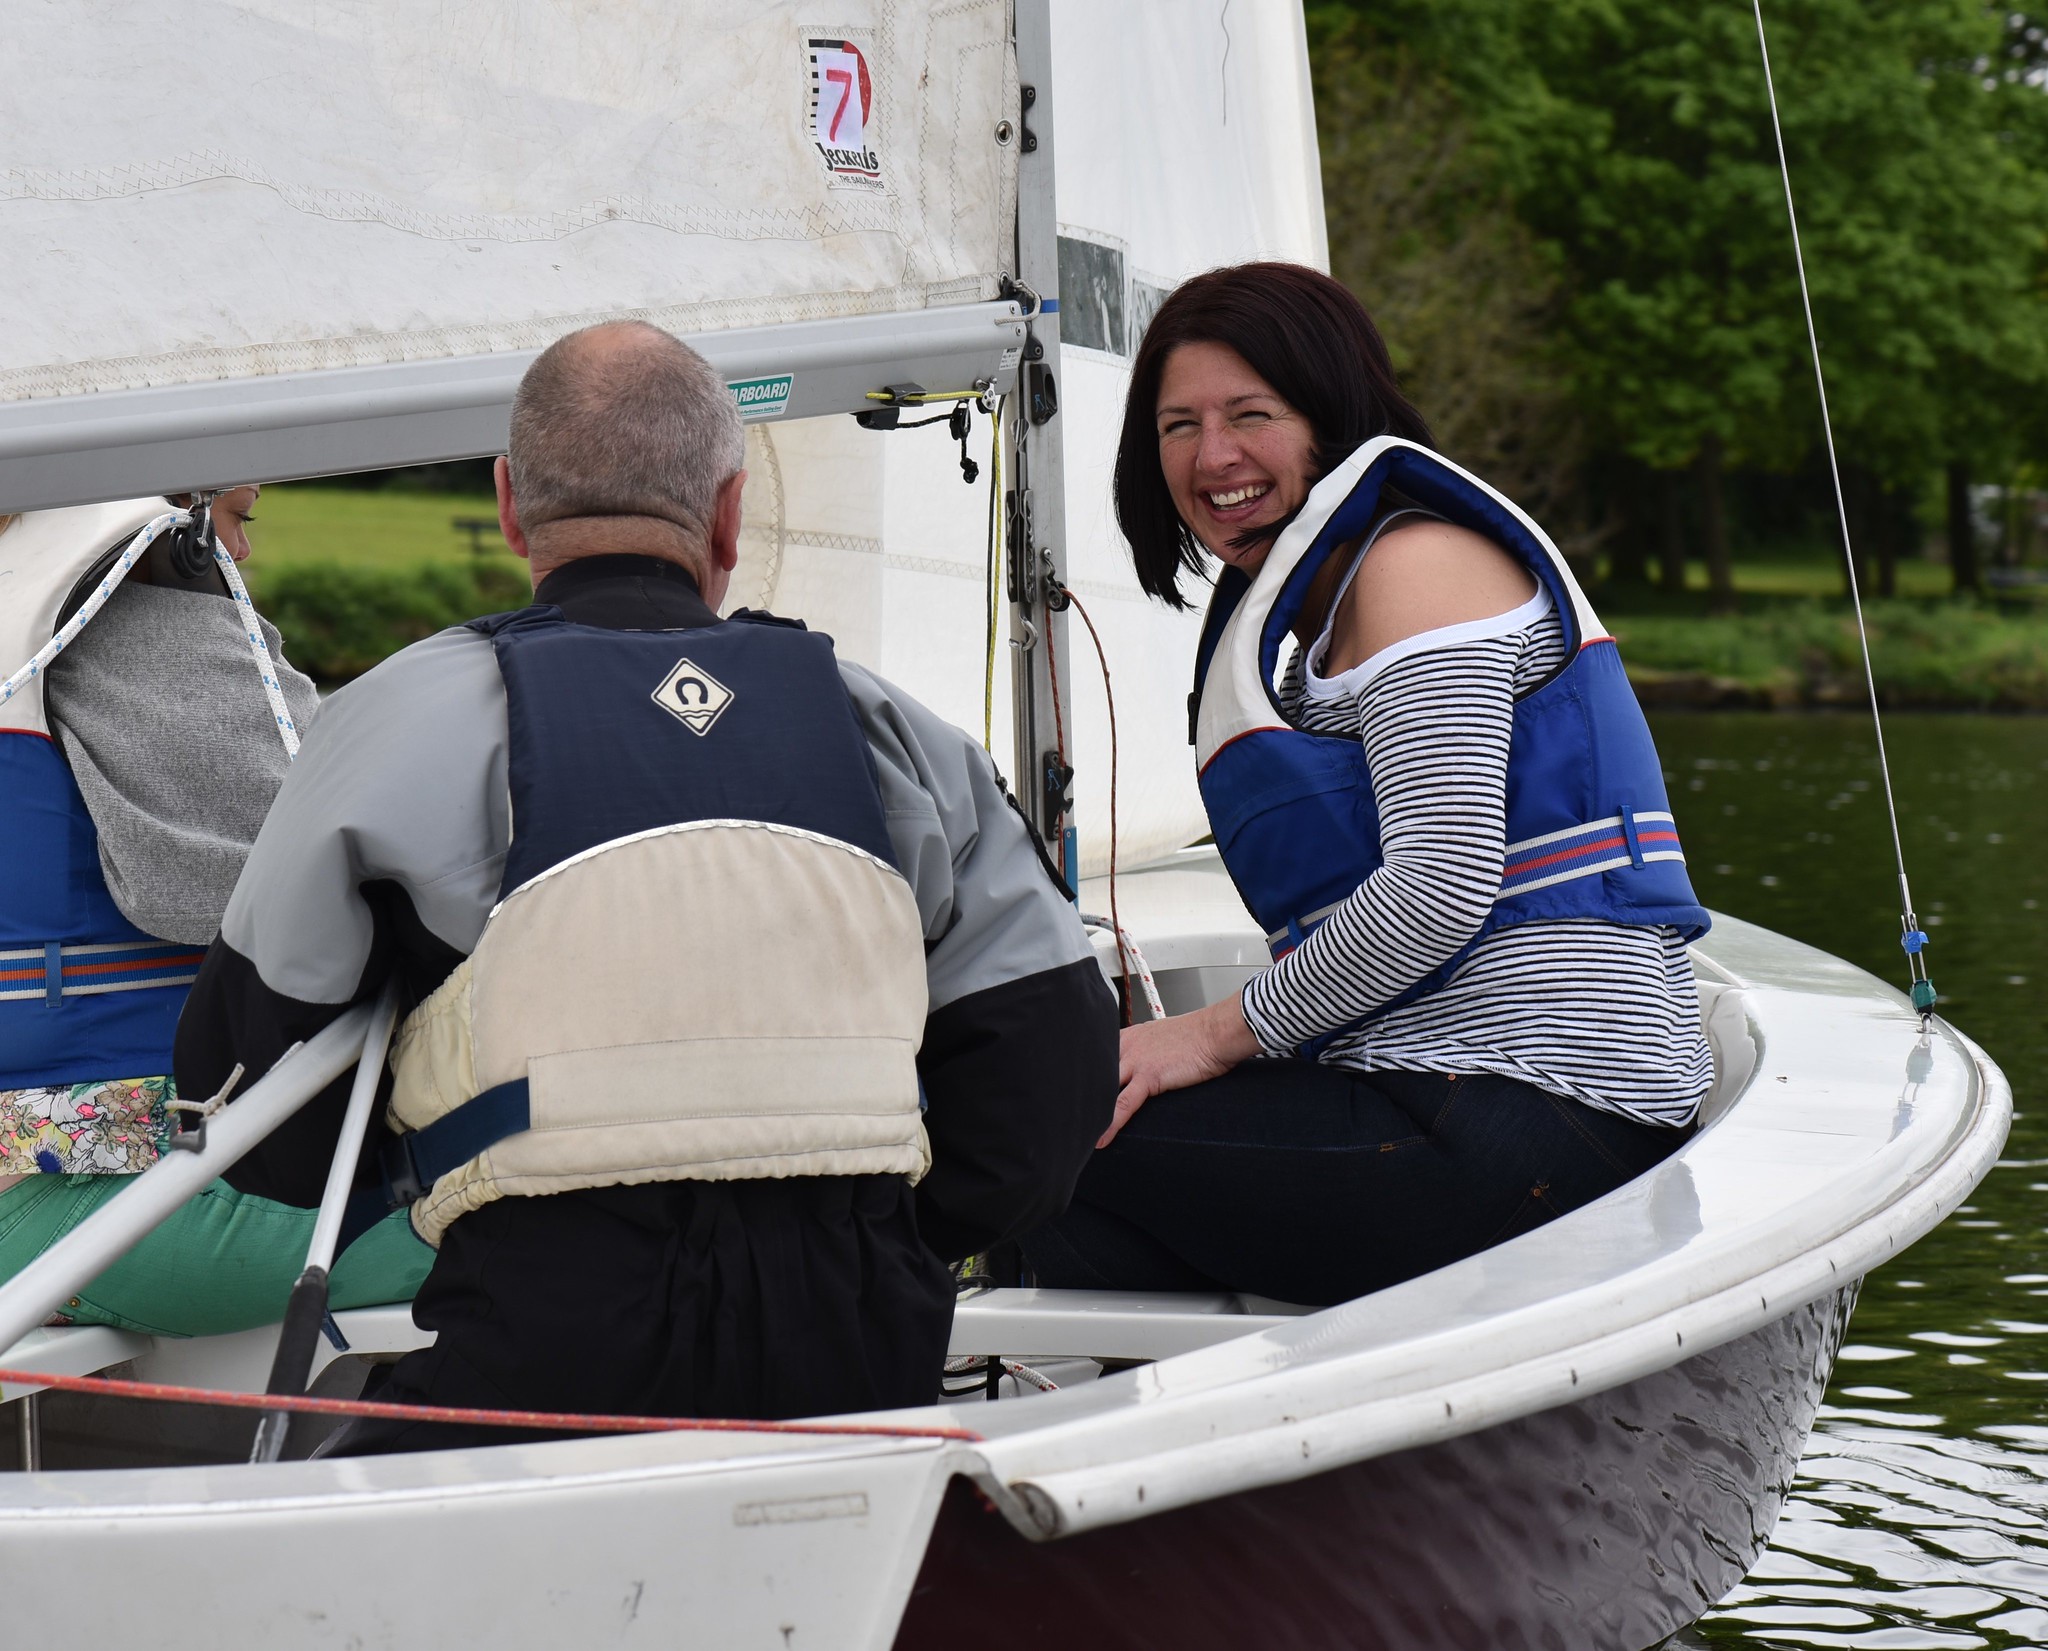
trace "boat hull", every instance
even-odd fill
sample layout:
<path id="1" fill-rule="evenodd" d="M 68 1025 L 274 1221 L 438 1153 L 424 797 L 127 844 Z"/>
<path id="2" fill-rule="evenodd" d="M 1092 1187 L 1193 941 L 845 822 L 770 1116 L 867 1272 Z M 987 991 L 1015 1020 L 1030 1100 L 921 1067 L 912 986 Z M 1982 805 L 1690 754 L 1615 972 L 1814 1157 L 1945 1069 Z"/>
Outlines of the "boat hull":
<path id="1" fill-rule="evenodd" d="M 948 1492 L 896 1641 L 897 1651 L 950 1651 L 977 1624 L 1028 1637 L 1086 1631 L 1095 1643 L 1349 1651 L 1641 1651 L 1691 1622 L 1738 1583 L 1764 1549 L 1789 1490 L 1855 1299 L 1852 1284 L 1730 1343 L 1610 1391 L 1457 1438 L 1043 1544 L 1024 1540 L 965 1480 Z"/>

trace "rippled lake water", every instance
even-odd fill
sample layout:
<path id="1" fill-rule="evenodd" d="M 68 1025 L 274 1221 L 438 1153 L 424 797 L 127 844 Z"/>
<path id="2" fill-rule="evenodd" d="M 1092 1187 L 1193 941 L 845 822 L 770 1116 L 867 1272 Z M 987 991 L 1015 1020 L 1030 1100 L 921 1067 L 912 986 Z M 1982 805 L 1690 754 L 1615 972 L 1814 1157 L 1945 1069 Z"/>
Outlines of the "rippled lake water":
<path id="1" fill-rule="evenodd" d="M 1886 719 L 1907 860 L 1945 1016 L 1987 1048 L 2014 1084 L 2016 1119 L 2005 1156 L 1968 1205 L 1911 1250 L 1868 1278 L 1801 1472 L 1769 1551 L 1739 1589 L 1668 1651 L 1691 1647 L 2031 1648 L 2048 1646 L 2048 1013 L 2048 720 L 1918 715 Z M 1706 904 L 1808 941 L 1894 980 L 1903 979 L 1890 841 L 1868 721 L 1840 714 L 1661 716 L 1655 724 L 1696 884 Z"/>

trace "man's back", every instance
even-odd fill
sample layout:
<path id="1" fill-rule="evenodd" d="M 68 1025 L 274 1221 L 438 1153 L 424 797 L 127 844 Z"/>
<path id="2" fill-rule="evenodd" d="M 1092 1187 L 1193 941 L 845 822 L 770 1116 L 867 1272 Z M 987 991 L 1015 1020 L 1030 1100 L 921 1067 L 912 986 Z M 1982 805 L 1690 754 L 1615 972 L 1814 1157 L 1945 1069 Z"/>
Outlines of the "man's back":
<path id="1" fill-rule="evenodd" d="M 860 1174 L 735 1179 L 702 1163 L 646 1167 L 648 1178 L 496 1200 L 451 1175 L 447 1200 L 416 1205 L 415 1224 L 443 1246 L 415 1312 L 443 1350 L 420 1356 L 385 1396 L 462 1404 L 780 1414 L 917 1402 L 929 1397 L 950 1316 L 950 1287 L 940 1264 L 1030 1227 L 1060 1209 L 1110 1107 L 1115 1010 L 1070 907 L 1046 875 L 984 752 L 921 706 L 855 666 L 834 671 L 891 862 L 900 872 L 919 969 L 923 1042 L 917 1058 L 933 1167 L 912 1192 L 904 1163 Z M 526 828 L 555 832 L 517 755 L 521 721 L 490 635 L 461 629 L 418 644 L 330 700 L 266 827 L 180 1030 L 179 1071 L 189 1085 L 217 1084 L 235 1059 L 255 1070 L 396 970 L 416 1011 L 401 1042 L 399 1113 L 405 1112 L 405 1046 L 435 1046 L 429 1013 L 477 948 L 505 895 L 575 840 L 522 862 Z M 719 639 L 769 627 L 720 624 L 679 569 L 648 558 L 604 557 L 574 563 L 544 580 L 539 595 L 598 648 L 630 659 L 651 719 L 694 759 L 703 737 L 652 700 L 674 661 L 712 655 Z M 316 1198 L 339 1117 L 333 1096 L 305 1111 L 237 1168 L 238 1184 L 292 1202 Z M 741 932 L 677 936 L 677 955 L 715 972 L 749 941 Z M 571 786 L 550 788 L 571 814 L 588 813 L 591 754 L 616 748 L 616 729 L 573 753 Z M 445 1430 L 361 1432 L 352 1448 L 411 1448 L 459 1441 Z M 604 1323 L 655 1327 L 676 1346 L 622 1345 Z M 858 958 L 862 938 L 812 931 L 816 946 Z M 722 1332 L 705 1335 L 690 1303 L 722 1302 Z M 777 776 L 799 797 L 819 778 L 815 765 Z M 648 984 L 661 995 L 690 992 L 688 973 Z M 607 1376 L 570 1351 L 605 1347 Z M 496 1150 L 518 1187 L 517 1139 Z M 612 821 L 642 831 L 654 817 Z"/>

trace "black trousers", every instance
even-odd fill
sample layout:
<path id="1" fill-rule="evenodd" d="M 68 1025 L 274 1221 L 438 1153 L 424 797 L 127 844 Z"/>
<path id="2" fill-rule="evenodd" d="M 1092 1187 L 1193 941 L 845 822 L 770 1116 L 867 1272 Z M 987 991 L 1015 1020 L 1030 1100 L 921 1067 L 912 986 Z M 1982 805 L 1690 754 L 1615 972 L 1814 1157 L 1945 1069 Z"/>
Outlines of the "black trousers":
<path id="1" fill-rule="evenodd" d="M 594 1413 L 777 1419 L 925 1404 L 936 1397 L 950 1328 L 955 1287 L 946 1269 L 918 1238 L 911 1185 L 898 1175 L 717 1182 L 676 1181 L 500 1199 L 453 1222 L 413 1307 L 416 1324 L 437 1334 L 435 1345 L 404 1356 L 364 1397 L 396 1402 Z M 465 1447 L 563 1435 L 490 1427 L 359 1420 L 337 1435 L 322 1455 Z"/>
<path id="2" fill-rule="evenodd" d="M 1680 1147 L 1692 1131 L 1640 1123 L 1500 1076 L 1354 1071 L 1310 1061 L 1249 1060 L 1218 1079 L 1152 1098 L 1084 1171 L 1066 1214 L 1021 1241 L 1039 1284 L 1050 1287 L 1177 1291 L 1240 1290 L 1307 1305 L 1331 1305 L 1435 1269 L 1535 1228 L 1632 1180 Z"/>

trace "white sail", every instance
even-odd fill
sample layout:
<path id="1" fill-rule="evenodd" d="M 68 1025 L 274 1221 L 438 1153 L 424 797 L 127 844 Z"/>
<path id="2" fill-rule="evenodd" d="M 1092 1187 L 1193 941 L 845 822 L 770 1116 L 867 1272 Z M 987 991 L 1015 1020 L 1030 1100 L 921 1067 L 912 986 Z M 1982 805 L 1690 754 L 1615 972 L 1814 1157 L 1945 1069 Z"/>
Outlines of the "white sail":
<path id="1" fill-rule="evenodd" d="M 991 744 L 1013 771 L 1007 620 L 986 698 L 988 424 L 973 436 L 982 485 L 966 487 L 943 429 L 870 433 L 843 416 L 883 384 L 915 379 L 934 392 L 1014 383 L 1024 324 L 1003 277 L 1018 268 L 1018 174 L 1033 126 L 1056 138 L 1059 352 L 1069 582 L 1100 630 L 1119 697 L 1118 858 L 1134 865 L 1202 834 L 1183 713 L 1195 622 L 1141 598 L 1109 509 L 1109 478 L 1132 351 L 1163 293 L 1198 270 L 1258 256 L 1327 262 L 1299 0 L 1051 2 L 1052 82 L 1025 107 L 1009 0 L 842 0 L 827 12 L 791 3 L 329 0 L 180 0 L 170 7 L 17 6 L 8 26 L 9 92 L 0 109 L 0 511 L 501 451 L 510 391 L 534 350 L 591 319 L 637 313 L 688 336 L 731 378 L 753 381 L 749 539 L 734 599 L 794 612 Z M 1081 869 L 1109 863 L 1109 718 L 1087 629 L 1070 619 L 1058 735 L 1074 768 Z"/>
<path id="2" fill-rule="evenodd" d="M 1208 829 L 1195 787 L 1185 705 L 1199 613 L 1175 614 L 1141 595 L 1110 507 L 1110 477 L 1131 363 L 1143 326 L 1167 290 L 1202 269 L 1262 257 L 1328 265 L 1303 23 L 1297 0 L 1195 6 L 1180 0 L 1127 0 L 1108 12 L 1083 0 L 1055 0 L 1052 10 L 1056 96 L 1068 580 L 1100 630 L 1116 693 L 1118 862 L 1135 866 L 1197 839 Z M 955 447 L 940 427 L 880 435 L 844 419 L 758 426 L 750 451 L 749 532 L 734 601 L 773 605 L 833 634 L 843 652 L 879 670 L 977 734 L 984 727 L 986 424 L 978 421 L 971 453 L 984 466 L 983 487 L 962 486 Z M 1110 836 L 1109 726 L 1101 676 L 1085 626 L 1069 616 L 1070 704 L 1063 705 L 1084 875 L 1108 869 Z M 1010 672 L 1004 628 L 994 675 L 993 750 L 1009 769 Z"/>
<path id="3" fill-rule="evenodd" d="M 1016 144 L 996 140 L 1015 99 L 1007 4 L 914 0 L 839 0 L 824 10 L 792 0 L 457 1 L 433 6 L 378 0 L 181 0 L 160 7 L 28 4 L 9 8 L 0 180 L 0 280 L 9 320 L 0 333 L 0 401 L 538 348 L 587 321 L 634 312 L 680 332 L 910 310 L 996 295 L 1013 235 Z"/>

